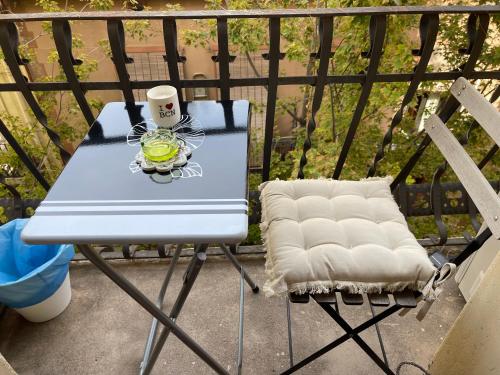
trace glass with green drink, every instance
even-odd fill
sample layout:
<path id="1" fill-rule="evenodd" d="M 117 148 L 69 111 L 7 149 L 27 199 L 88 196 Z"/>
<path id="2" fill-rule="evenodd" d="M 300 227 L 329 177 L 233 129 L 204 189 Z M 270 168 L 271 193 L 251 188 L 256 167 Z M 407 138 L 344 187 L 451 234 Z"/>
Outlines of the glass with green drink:
<path id="1" fill-rule="evenodd" d="M 141 136 L 140 143 L 141 143 L 141 147 L 145 157 L 149 160 L 155 162 L 163 162 L 172 159 L 177 155 L 179 148 L 178 142 L 175 133 L 168 129 L 161 128 L 151 131 L 149 131 Z"/>

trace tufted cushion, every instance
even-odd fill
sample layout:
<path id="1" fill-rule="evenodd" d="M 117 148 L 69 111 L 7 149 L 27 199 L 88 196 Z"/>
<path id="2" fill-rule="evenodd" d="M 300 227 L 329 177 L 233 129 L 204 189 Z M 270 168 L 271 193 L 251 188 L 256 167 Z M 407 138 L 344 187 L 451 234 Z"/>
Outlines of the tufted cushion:
<path id="1" fill-rule="evenodd" d="M 335 289 L 346 289 L 352 292 L 364 292 L 395 291 L 407 288 L 421 291 L 433 276 L 435 269 L 428 258 L 426 250 L 420 246 L 410 231 L 390 191 L 390 178 L 373 178 L 359 181 L 311 180 L 281 181 L 271 181 L 261 185 L 262 221 L 261 228 L 267 252 L 266 270 L 268 278 L 263 290 L 269 295 L 284 291 L 320 293 Z"/>

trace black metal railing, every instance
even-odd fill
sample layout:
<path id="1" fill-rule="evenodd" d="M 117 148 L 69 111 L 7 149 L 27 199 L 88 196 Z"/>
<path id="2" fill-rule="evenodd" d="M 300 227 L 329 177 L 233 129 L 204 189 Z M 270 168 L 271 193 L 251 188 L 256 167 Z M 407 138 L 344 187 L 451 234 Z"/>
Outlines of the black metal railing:
<path id="1" fill-rule="evenodd" d="M 391 142 L 394 129 L 401 123 L 405 108 L 415 96 L 420 83 L 431 81 L 452 81 L 461 76 L 471 80 L 480 79 L 500 80 L 500 70 L 475 70 L 489 31 L 491 16 L 500 14 L 500 6 L 446 6 L 442 7 L 384 7 L 333 9 L 308 9 L 219 11 L 133 12 L 128 11 L 112 12 L 0 14 L 0 45 L 15 83 L 0 83 L 0 91 L 20 92 L 58 150 L 64 163 L 71 157 L 50 125 L 33 92 L 71 91 L 90 127 L 95 119 L 86 96 L 87 91 L 120 90 L 126 103 L 135 103 L 134 90 L 145 89 L 162 84 L 170 84 L 179 89 L 204 87 L 219 89 L 221 100 L 230 99 L 231 87 L 256 86 L 267 86 L 267 94 L 263 150 L 262 181 L 269 180 L 270 174 L 278 87 L 288 85 L 310 85 L 314 88 L 305 139 L 302 148 L 297 177 L 305 178 L 304 169 L 308 162 L 307 154 L 314 146 L 313 137 L 316 126 L 316 116 L 321 105 L 325 86 L 329 84 L 361 84 L 361 92 L 352 116 L 345 140 L 331 176 L 336 179 L 340 178 L 374 83 L 408 83 L 407 90 L 380 143 L 367 172 L 367 177 L 376 175 L 378 164 L 384 157 Z M 461 185 L 439 182 L 446 165 L 436 172 L 432 184 L 405 185 L 407 178 L 431 142 L 427 135 L 416 147 L 415 151 L 395 178 L 391 187 L 405 216 L 434 216 L 439 229 L 439 238 L 433 242 L 442 244 L 447 242 L 446 226 L 441 226 L 443 214 L 465 214 L 470 216 L 474 229 L 478 228 L 477 211 Z M 130 19 L 161 20 L 169 75 L 170 79 L 158 80 L 131 81 L 126 66 L 132 60 L 127 56 L 123 22 Z M 269 51 L 264 55 L 269 64 L 267 76 L 247 78 L 231 78 L 229 65 L 233 57 L 229 54 L 228 19 L 252 18 L 267 19 L 269 27 Z M 218 79 L 181 79 L 178 62 L 186 60 L 179 53 L 176 20 L 216 19 L 218 54 L 215 58 L 218 64 Z M 82 62 L 73 57 L 71 22 L 89 20 L 106 22 L 112 58 L 119 81 L 80 81 L 74 67 Z M 16 23 L 27 23 L 35 21 L 48 21 L 52 23 L 52 31 L 61 66 L 66 77 L 66 82 L 30 82 L 23 75 L 21 66 L 26 63 L 19 55 L 19 33 Z M 317 20 L 319 27 L 318 37 L 319 51 L 311 55 L 319 61 L 315 75 L 297 75 L 279 76 L 280 62 L 282 58 L 280 34 L 281 20 L 289 17 L 307 17 Z M 333 54 L 331 50 L 335 17 L 369 16 L 369 50 L 362 55 L 368 59 L 368 68 L 360 74 L 329 74 L 329 63 Z M 411 52 L 420 58 L 413 70 L 408 72 L 380 73 L 379 67 L 386 38 L 388 17 L 413 15 L 420 16 L 420 47 Z M 468 46 L 462 51 L 467 57 L 465 63 L 445 71 L 432 72 L 427 70 L 439 33 L 440 17 L 444 14 L 463 14 L 468 16 L 467 28 Z M 0 132 L 43 188 L 48 189 L 49 185 L 35 164 L 0 119 Z M 21 202 L 17 192 L 0 177 L 0 184 L 5 184 L 15 199 L 0 201 L 10 215 L 26 216 L 26 206 L 37 206 L 37 201 Z M 451 95 L 440 109 L 439 116 L 445 122 L 458 110 L 459 104 Z M 460 205 L 447 204 L 446 192 L 461 190 Z M 250 217 L 254 224 L 259 218 L 257 192 L 250 192 L 255 205 Z M 478 165 L 482 169 L 493 157 L 498 149 L 495 145 Z M 500 93 L 498 88 L 490 100 L 495 101 Z M 492 181 L 493 186 L 499 189 L 499 181 Z"/>

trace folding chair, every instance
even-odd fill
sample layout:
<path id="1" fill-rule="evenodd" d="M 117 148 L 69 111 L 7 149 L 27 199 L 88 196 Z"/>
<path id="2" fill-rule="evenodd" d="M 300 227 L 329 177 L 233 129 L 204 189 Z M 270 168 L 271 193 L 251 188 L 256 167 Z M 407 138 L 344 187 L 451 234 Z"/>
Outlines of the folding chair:
<path id="1" fill-rule="evenodd" d="M 268 279 L 263 289 L 267 296 L 286 292 L 290 367 L 282 374 L 290 374 L 350 339 L 354 340 L 385 374 L 394 374 L 389 365 L 378 323 L 399 310 L 402 315 L 411 308 L 415 308 L 420 300 L 426 301 L 416 318 L 421 319 L 440 292 L 440 286 L 468 256 L 478 249 L 493 234 L 500 239 L 500 199 L 476 165 L 438 116 L 433 114 L 425 124 L 425 129 L 453 169 L 481 214 L 487 226 L 456 258 L 450 260 L 438 252 L 428 257 L 426 250 L 416 241 L 391 194 L 389 178 L 374 178 L 356 181 L 314 180 L 272 181 L 261 184 L 262 222 L 261 227 L 267 252 L 266 271 Z M 346 333 L 297 363 L 294 364 L 290 310 L 290 303 L 306 303 L 313 299 Z M 500 114 L 465 78 L 460 78 L 451 86 L 451 93 L 475 118 L 496 143 L 500 146 Z M 361 305 L 366 299 L 373 317 L 356 327 L 351 326 L 341 315 L 338 303 L 340 299 L 347 305 Z M 375 327 L 382 354 L 382 358 L 360 337 L 360 333 L 373 326 Z M 383 311 L 376 313 L 375 308 L 384 307 Z"/>

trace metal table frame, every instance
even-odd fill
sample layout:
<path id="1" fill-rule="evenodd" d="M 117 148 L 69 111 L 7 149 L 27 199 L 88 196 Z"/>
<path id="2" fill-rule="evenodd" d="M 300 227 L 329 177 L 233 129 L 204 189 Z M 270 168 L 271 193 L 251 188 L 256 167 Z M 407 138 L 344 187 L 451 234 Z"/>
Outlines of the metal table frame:
<path id="1" fill-rule="evenodd" d="M 183 245 L 179 244 L 176 249 L 162 286 L 156 304 L 148 298 L 122 275 L 111 267 L 90 245 L 77 245 L 83 255 L 140 305 L 153 316 L 150 332 L 146 343 L 143 360 L 140 367 L 140 375 L 146 375 L 150 373 L 168 337 L 170 331 L 218 374 L 229 374 L 229 372 L 195 341 L 180 327 L 176 324 L 176 320 L 206 259 L 207 244 L 196 244 L 194 253 L 184 274 L 182 286 L 168 316 L 163 310 L 163 302 L 167 289 L 180 255 Z M 245 280 L 255 294 L 259 289 L 236 258 L 224 244 L 219 244 L 222 250 L 234 266 L 240 273 L 240 303 L 239 326 L 237 372 L 241 373 L 243 353 L 243 328 L 244 282 Z M 155 342 L 159 322 L 164 326 Z"/>
<path id="2" fill-rule="evenodd" d="M 137 137 L 135 125 L 147 126 L 141 130 L 150 129 L 151 114 L 147 103 L 135 103 L 112 102 L 106 105 L 71 159 L 23 231 L 21 237 L 28 243 L 69 243 L 80 244 L 81 253 L 153 316 L 139 374 L 150 373 L 170 333 L 176 336 L 217 373 L 226 374 L 227 370 L 177 325 L 176 321 L 205 261 L 208 244 L 220 244 L 221 248 L 240 274 L 240 313 L 237 370 L 242 371 L 243 302 L 245 279 L 255 293 L 259 290 L 225 244 L 235 244 L 246 238 L 248 230 L 248 129 L 251 106 L 247 100 L 182 102 L 180 107 L 183 114 L 197 120 L 179 133 L 196 138 L 191 131 L 203 133 L 203 147 L 194 148 L 193 161 L 200 168 L 192 175 L 180 177 L 165 184 L 154 179 L 155 173 L 133 173 L 130 163 L 137 167 L 135 159 L 138 149 L 129 143 L 131 130 Z M 122 275 L 114 270 L 88 243 L 109 244 L 168 243 L 172 244 L 195 243 L 195 251 L 187 267 L 182 284 L 169 313 L 163 311 L 163 301 L 182 248 L 179 244 L 156 301 L 149 299 Z M 159 324 L 163 325 L 158 337 Z M 100 167 L 91 168 L 96 162 Z"/>

